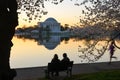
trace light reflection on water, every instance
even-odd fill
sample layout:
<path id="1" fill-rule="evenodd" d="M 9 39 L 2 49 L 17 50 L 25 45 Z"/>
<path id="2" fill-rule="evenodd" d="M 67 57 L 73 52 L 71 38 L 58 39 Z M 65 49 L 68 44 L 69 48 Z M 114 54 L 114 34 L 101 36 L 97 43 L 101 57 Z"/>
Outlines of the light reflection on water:
<path id="1" fill-rule="evenodd" d="M 14 68 L 18 68 L 31 67 L 46 66 L 48 62 L 50 62 L 54 54 L 58 54 L 60 60 L 61 58 L 62 60 L 62 55 L 65 51 L 67 53 L 69 58 L 74 61 L 74 64 L 81 63 L 86 63 L 103 62 L 108 62 L 110 61 L 110 57 L 108 49 L 103 55 L 96 53 L 98 52 L 94 52 L 94 55 L 88 54 L 89 55 L 85 55 L 81 52 L 78 52 L 79 48 L 79 46 L 83 48 L 85 48 L 88 43 L 88 41 L 83 39 L 79 40 L 74 38 L 61 38 L 57 36 L 52 36 L 51 38 L 47 40 L 45 39 L 40 40 L 38 39 L 33 40 L 25 39 L 19 39 L 16 37 L 13 38 L 13 40 L 14 46 L 12 48 L 10 62 L 11 67 Z M 118 59 L 112 59 L 112 61 L 120 61 L 120 49 L 116 49 L 114 56 L 118 57 L 116 58 Z M 104 41 L 100 41 L 101 44 L 96 47 L 99 48 L 100 46 L 105 44 Z M 117 41 L 117 44 L 120 45 L 119 41 Z M 84 57 L 79 57 L 82 56 Z M 94 41 L 93 39 L 92 41 Z M 91 62 L 90 60 L 91 58 Z M 98 59 L 95 59 L 96 58 Z"/>

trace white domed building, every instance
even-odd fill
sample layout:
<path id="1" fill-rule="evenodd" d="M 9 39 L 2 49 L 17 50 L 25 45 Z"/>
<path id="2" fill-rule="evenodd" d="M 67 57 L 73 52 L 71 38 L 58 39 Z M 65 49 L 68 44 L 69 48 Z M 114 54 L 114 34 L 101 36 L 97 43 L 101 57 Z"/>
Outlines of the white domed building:
<path id="1" fill-rule="evenodd" d="M 43 31 L 48 30 L 52 33 L 57 33 L 61 32 L 60 23 L 59 23 L 53 18 L 49 18 L 47 19 L 43 22 L 40 22 L 38 27 L 43 29 Z"/>

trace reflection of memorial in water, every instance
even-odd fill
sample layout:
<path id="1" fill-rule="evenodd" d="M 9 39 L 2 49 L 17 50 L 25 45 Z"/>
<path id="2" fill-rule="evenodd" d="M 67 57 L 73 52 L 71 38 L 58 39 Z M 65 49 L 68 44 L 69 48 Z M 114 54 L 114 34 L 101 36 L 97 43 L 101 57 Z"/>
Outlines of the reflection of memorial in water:
<path id="1" fill-rule="evenodd" d="M 19 39 L 24 39 L 35 40 L 33 41 L 37 42 L 38 45 L 41 45 L 46 46 L 44 47 L 50 50 L 52 50 L 56 48 L 63 40 L 67 42 L 68 40 L 69 42 L 70 36 L 66 35 L 57 35 L 53 34 L 49 35 L 51 34 L 41 35 L 35 35 L 31 34 L 33 35 L 17 35 L 16 37 Z"/>
<path id="2" fill-rule="evenodd" d="M 41 39 L 38 40 L 38 45 L 44 45 L 47 49 L 51 50 L 57 47 L 57 45 L 59 45 L 61 40 L 60 37 L 61 36 L 59 36 L 52 35 L 48 37 L 42 36 Z"/>

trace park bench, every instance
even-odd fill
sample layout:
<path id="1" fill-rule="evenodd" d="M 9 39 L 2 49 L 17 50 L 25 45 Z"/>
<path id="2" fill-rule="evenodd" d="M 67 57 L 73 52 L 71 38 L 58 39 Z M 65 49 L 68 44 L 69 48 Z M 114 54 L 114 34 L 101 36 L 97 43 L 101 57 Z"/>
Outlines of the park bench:
<path id="1" fill-rule="evenodd" d="M 50 74 L 53 72 L 57 72 L 55 71 L 61 72 L 62 71 L 66 71 L 67 75 L 67 76 L 71 76 L 72 75 L 72 71 L 73 61 L 68 62 L 67 64 L 61 63 L 56 64 L 50 63 L 48 63 L 48 65 L 46 69 L 45 70 L 45 75 L 46 77 L 50 77 Z"/>

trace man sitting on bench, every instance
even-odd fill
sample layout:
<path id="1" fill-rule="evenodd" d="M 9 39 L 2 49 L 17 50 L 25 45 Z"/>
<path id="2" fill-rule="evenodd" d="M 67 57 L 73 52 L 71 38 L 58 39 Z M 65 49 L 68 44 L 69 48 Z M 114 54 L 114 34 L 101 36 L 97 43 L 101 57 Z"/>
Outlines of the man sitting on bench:
<path id="1" fill-rule="evenodd" d="M 63 54 L 63 59 L 61 61 L 62 63 L 66 63 L 70 62 L 70 59 L 68 58 L 66 53 Z"/>
<path id="2" fill-rule="evenodd" d="M 62 67 L 61 65 L 62 68 L 60 69 L 64 69 L 62 70 L 67 69 L 68 65 L 68 64 L 70 61 L 70 59 L 68 58 L 66 53 L 63 53 L 63 59 L 61 61 Z"/>

